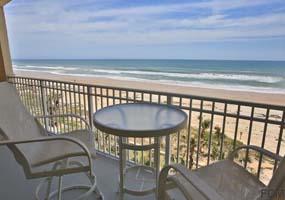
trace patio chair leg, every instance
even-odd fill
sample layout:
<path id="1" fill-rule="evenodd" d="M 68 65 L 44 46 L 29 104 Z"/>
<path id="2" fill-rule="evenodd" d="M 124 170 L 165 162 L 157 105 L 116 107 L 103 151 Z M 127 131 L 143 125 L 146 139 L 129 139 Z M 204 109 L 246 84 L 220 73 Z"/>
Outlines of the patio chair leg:
<path id="1" fill-rule="evenodd" d="M 59 197 L 56 199 L 61 200 L 62 194 L 62 176 L 59 176 L 58 189 L 58 193 L 57 197 Z"/>
<path id="2" fill-rule="evenodd" d="M 62 176 L 59 176 L 58 185 L 58 193 L 57 197 L 59 197 L 56 199 L 61 200 L 62 196 Z M 65 168 L 68 166 L 68 159 L 64 159 L 66 160 L 63 160 L 61 164 L 62 166 L 60 167 Z"/>
<path id="3" fill-rule="evenodd" d="M 40 190 L 40 189 L 45 182 L 48 182 L 48 186 L 46 195 L 46 200 L 54 198 L 56 195 L 59 200 L 61 200 L 62 196 L 62 194 L 66 191 L 70 190 L 79 189 L 87 190 L 87 191 L 78 197 L 77 196 L 76 200 L 80 200 L 85 199 L 94 192 L 96 195 L 96 199 L 98 200 L 102 200 L 103 196 L 100 192 L 97 187 L 96 180 L 96 178 L 92 172 L 85 172 L 87 173 L 83 173 L 88 177 L 90 184 L 91 185 L 74 185 L 67 187 L 62 187 L 63 176 L 59 176 L 58 187 L 58 189 L 50 193 L 51 185 L 51 184 L 53 177 L 49 177 L 44 180 L 37 188 L 36 193 L 36 199 L 39 200 L 38 194 Z M 84 166 L 81 162 L 75 161 L 71 161 L 67 163 L 70 165 L 75 165 L 80 167 Z M 61 164 L 57 164 L 52 168 L 57 168 L 58 165 L 63 165 L 62 161 Z M 66 165 L 67 161 L 63 163 Z"/>
<path id="4" fill-rule="evenodd" d="M 42 186 L 45 182 L 48 182 L 45 198 L 43 199 L 47 200 L 51 199 L 49 198 L 51 189 L 51 185 L 52 183 L 53 177 L 48 177 L 45 179 L 37 186 L 35 194 L 35 198 L 36 200 L 40 200 L 39 196 L 39 192 Z M 58 168 L 58 165 L 59 167 L 62 163 L 60 162 L 58 162 L 54 164 L 52 170 L 54 170 Z"/>
<path id="5" fill-rule="evenodd" d="M 51 188 L 52 178 L 54 177 L 49 177 L 47 178 L 48 180 L 47 179 L 48 183 L 46 195 L 45 200 L 49 200 L 49 197 Z"/>

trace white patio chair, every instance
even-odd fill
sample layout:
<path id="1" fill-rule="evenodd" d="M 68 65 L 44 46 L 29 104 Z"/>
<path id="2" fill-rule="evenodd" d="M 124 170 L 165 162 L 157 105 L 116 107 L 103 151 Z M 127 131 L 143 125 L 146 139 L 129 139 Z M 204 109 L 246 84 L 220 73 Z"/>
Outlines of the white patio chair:
<path id="1" fill-rule="evenodd" d="M 46 182 L 47 188 L 45 199 L 48 199 L 56 197 L 60 200 L 64 191 L 76 189 L 87 190 L 86 192 L 80 195 L 75 199 L 84 199 L 92 194 L 98 199 L 102 199 L 102 196 L 97 188 L 95 176 L 93 172 L 93 165 L 90 150 L 94 152 L 95 149 L 93 135 L 91 130 L 79 130 L 57 136 L 48 136 L 46 131 L 34 117 L 28 112 L 18 96 L 16 89 L 12 84 L 3 81 L 0 85 L 0 145 L 7 145 L 13 153 L 16 160 L 22 167 L 27 179 L 41 178 L 45 177 L 36 189 L 35 195 L 37 200 L 42 187 Z M 62 185 L 62 176 L 69 174 L 79 173 L 84 172 L 90 181 L 90 185 L 75 185 L 63 188 Z M 52 177 L 59 177 L 58 190 L 51 192 Z M 81 118 L 74 115 L 66 115 L 64 116 L 76 117 L 88 123 Z M 42 116 L 45 117 L 52 117 L 50 116 Z"/>
<path id="2" fill-rule="evenodd" d="M 208 166 L 195 170 L 191 171 L 182 165 L 178 164 L 170 165 L 163 168 L 160 174 L 159 181 L 159 190 L 158 199 L 161 200 L 173 199 L 210 200 L 270 200 L 285 199 L 285 159 L 271 152 L 256 146 L 248 145 L 250 146 L 242 146 L 233 151 L 228 158 L 228 159 L 214 163 Z M 272 177 L 268 185 L 264 185 L 258 178 L 233 161 L 234 157 L 241 149 L 253 150 L 271 158 L 274 160 L 279 161 L 279 165 Z M 176 173 L 173 175 L 168 175 L 172 168 Z"/>

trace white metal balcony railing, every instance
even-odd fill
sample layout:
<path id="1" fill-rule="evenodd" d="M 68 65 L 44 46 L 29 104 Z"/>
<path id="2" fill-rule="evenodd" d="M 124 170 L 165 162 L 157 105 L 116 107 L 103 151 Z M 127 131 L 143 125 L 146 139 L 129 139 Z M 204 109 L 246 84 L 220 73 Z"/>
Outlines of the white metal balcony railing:
<path id="1" fill-rule="evenodd" d="M 92 121 L 92 114 L 101 108 L 114 104 L 142 102 L 148 102 L 162 104 L 168 104 L 179 107 L 187 113 L 189 117 L 188 126 L 183 130 L 163 139 L 161 145 L 161 166 L 171 162 L 184 164 L 190 169 L 194 169 L 211 163 L 227 156 L 230 151 L 243 144 L 248 144 L 256 145 L 274 152 L 277 154 L 284 155 L 285 151 L 283 132 L 285 121 L 285 105 L 281 106 L 205 97 L 189 95 L 125 88 L 112 87 L 41 79 L 20 77 L 9 77 L 9 82 L 15 85 L 23 102 L 33 115 L 76 114 L 81 116 L 89 122 L 96 134 L 96 143 L 97 151 L 109 156 L 116 158 L 118 157 L 118 138 L 101 132 L 94 127 Z M 248 151 L 236 158 L 246 169 L 255 174 L 265 183 L 269 180 L 278 164 L 262 155 L 257 155 L 252 152 Z M 40 121 L 49 130 L 58 133 L 69 131 L 73 128 L 84 127 L 84 125 L 78 121 L 70 119 L 63 119 L 58 117 L 48 121 Z M 147 151 L 143 152 L 137 151 L 129 151 L 127 155 L 130 162 L 151 166 L 153 165 L 153 151 Z M 144 139 L 140 138 L 130 138 L 127 142 L 139 144 L 147 144 L 151 142 L 153 138 Z"/>

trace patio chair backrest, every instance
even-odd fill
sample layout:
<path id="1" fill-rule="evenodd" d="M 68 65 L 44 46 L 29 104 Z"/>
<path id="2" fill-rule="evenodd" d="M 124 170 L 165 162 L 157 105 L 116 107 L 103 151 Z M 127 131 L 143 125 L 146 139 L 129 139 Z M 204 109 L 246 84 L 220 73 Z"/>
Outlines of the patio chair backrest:
<path id="1" fill-rule="evenodd" d="M 18 94 L 16 88 L 12 84 L 5 82 L 0 82 L 0 139 L 9 140 L 25 140 L 44 136 L 44 129 L 40 125 L 28 111 L 23 104 Z M 33 157 L 38 156 L 38 150 L 44 143 L 33 143 L 32 145 L 28 144 L 8 145 L 9 149 L 13 152 L 14 156 L 18 162 L 22 166 L 28 179 L 30 172 L 31 161 Z"/>
<path id="2" fill-rule="evenodd" d="M 285 194 L 284 195 L 285 187 L 285 155 L 282 160 L 280 162 L 278 167 L 275 171 L 268 185 L 268 189 L 274 193 L 283 192 L 283 197 Z"/>
<path id="3" fill-rule="evenodd" d="M 20 140 L 38 137 L 42 135 L 42 129 L 38 125 L 34 118 L 27 110 L 21 101 L 16 89 L 12 84 L 5 82 L 0 82 L 0 127 L 5 134 L 4 138 L 11 140 Z"/>

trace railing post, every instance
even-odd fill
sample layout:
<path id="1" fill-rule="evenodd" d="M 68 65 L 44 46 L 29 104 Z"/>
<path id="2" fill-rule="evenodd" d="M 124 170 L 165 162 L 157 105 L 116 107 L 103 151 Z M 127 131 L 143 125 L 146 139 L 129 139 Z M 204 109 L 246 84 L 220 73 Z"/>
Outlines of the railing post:
<path id="1" fill-rule="evenodd" d="M 166 148 L 165 153 L 165 164 L 168 165 L 170 164 L 171 146 L 170 141 L 170 137 L 168 134 L 165 139 Z M 167 98 L 167 105 L 172 105 L 172 96 L 168 95 Z"/>
<path id="2" fill-rule="evenodd" d="M 40 80 L 40 86 L 41 96 L 42 106 L 43 112 L 43 116 L 46 116 L 48 112 L 47 111 L 47 107 L 46 94 L 44 88 L 43 80 Z M 45 129 L 48 129 L 48 125 L 47 118 L 44 118 L 44 121 Z"/>
<path id="3" fill-rule="evenodd" d="M 94 107 L 92 99 L 92 88 L 91 86 L 87 86 L 88 103 L 88 112 L 89 120 L 89 124 L 92 130 L 93 130 L 93 119 Z"/>

